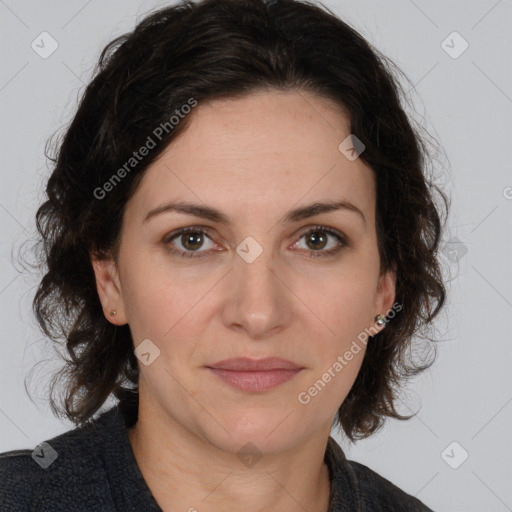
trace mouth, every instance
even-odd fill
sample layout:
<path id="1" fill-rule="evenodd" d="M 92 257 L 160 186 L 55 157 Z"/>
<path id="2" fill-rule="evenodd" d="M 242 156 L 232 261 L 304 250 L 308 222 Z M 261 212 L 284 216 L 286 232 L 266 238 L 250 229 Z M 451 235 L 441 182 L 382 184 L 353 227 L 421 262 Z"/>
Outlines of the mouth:
<path id="1" fill-rule="evenodd" d="M 288 381 L 301 372 L 304 368 L 290 361 L 279 358 L 269 358 L 258 360 L 247 358 L 239 358 L 221 361 L 205 368 L 209 370 L 225 383 L 240 390 L 248 392 L 260 392 L 272 389 Z"/>

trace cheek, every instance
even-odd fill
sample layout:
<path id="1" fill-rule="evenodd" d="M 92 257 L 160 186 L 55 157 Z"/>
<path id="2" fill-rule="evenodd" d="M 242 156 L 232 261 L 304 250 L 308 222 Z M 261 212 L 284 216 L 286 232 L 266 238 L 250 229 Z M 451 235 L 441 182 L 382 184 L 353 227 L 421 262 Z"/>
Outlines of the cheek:
<path id="1" fill-rule="evenodd" d="M 370 272 L 354 268 L 350 271 L 334 272 L 325 279 L 317 282 L 317 286 L 312 286 L 309 280 L 301 282 L 306 298 L 303 303 L 315 313 L 311 320 L 315 325 L 317 343 L 315 344 L 318 353 L 323 360 L 328 352 L 332 356 L 333 351 L 341 351 L 366 328 L 370 328 L 375 296 L 374 290 L 376 285 Z"/>
<path id="2" fill-rule="evenodd" d="M 372 312 L 372 297 L 368 290 L 353 289 L 340 292 L 331 298 L 328 304 L 325 304 L 326 318 L 325 322 L 335 334 L 337 342 L 334 344 L 339 351 L 354 339 L 366 328 L 370 327 L 369 323 Z"/>
<path id="3" fill-rule="evenodd" d="M 184 277 L 183 273 L 169 266 L 153 265 L 149 271 L 150 265 L 139 264 L 134 263 L 126 277 L 126 285 L 123 289 L 131 333 L 136 345 L 144 339 L 148 338 L 155 342 L 165 356 L 170 358 L 178 364 L 180 359 L 186 360 L 194 350 L 200 335 L 212 314 L 212 302 L 217 292 L 214 285 L 219 278 L 198 278 L 194 276 Z"/>
<path id="4" fill-rule="evenodd" d="M 140 252 L 133 251 L 131 257 L 126 258 L 125 269 L 122 282 L 123 300 L 131 332 L 135 342 L 147 338 L 162 339 L 164 334 L 171 329 L 176 322 L 186 314 L 188 301 L 185 296 L 190 288 L 180 285 L 176 277 L 170 274 L 170 266 L 164 267 L 155 259 Z M 131 250 L 126 247 L 126 254 Z"/>
<path id="5" fill-rule="evenodd" d="M 371 325 L 375 284 L 377 275 L 369 265 L 352 265 L 348 271 L 341 271 L 331 279 L 330 284 L 308 295 L 310 304 L 316 305 L 314 310 L 322 320 L 315 337 L 316 342 L 314 346 L 318 364 L 313 371 L 303 395 L 304 401 L 309 401 L 307 407 L 311 407 L 310 413 L 321 415 L 324 410 L 337 410 L 348 394 L 358 374 L 365 354 L 368 337 L 365 332 Z"/>
<path id="6" fill-rule="evenodd" d="M 365 346 L 360 343 L 356 350 L 347 349 L 336 351 L 321 364 L 304 380 L 304 384 L 297 394 L 297 401 L 303 413 L 315 418 L 323 418 L 328 410 L 334 415 L 345 399 L 354 383 L 364 358 Z"/>

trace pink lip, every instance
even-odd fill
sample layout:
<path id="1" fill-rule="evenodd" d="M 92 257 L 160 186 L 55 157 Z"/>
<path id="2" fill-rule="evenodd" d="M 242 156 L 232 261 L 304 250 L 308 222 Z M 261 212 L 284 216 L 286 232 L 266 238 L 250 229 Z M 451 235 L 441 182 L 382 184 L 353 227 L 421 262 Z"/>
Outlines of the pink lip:
<path id="1" fill-rule="evenodd" d="M 223 360 L 208 366 L 210 368 L 240 371 L 259 371 L 278 370 L 282 369 L 289 370 L 297 370 L 302 368 L 291 361 L 276 357 L 271 357 L 257 360 L 245 357 L 241 358 L 236 358 Z"/>
<path id="2" fill-rule="evenodd" d="M 259 360 L 247 358 L 240 358 L 224 360 L 206 367 L 228 384 L 244 391 L 252 391 L 257 392 L 271 389 L 291 379 L 303 369 L 299 366 L 290 361 L 279 358 L 272 357 Z"/>

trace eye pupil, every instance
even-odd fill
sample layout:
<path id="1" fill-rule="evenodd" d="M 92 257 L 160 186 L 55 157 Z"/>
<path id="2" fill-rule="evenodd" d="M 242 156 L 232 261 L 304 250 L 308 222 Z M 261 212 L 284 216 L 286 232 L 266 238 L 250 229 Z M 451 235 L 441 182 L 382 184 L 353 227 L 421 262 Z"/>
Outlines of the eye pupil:
<path id="1" fill-rule="evenodd" d="M 311 248 L 315 249 L 322 248 L 325 246 L 326 240 L 327 237 L 323 234 L 319 235 L 320 231 L 311 232 L 308 238 L 308 246 L 309 244 Z M 314 241 L 312 247 L 309 243 L 309 241 Z M 320 242 L 320 245 L 318 245 L 318 242 Z"/>
<path id="2" fill-rule="evenodd" d="M 190 232 L 182 235 L 182 242 L 184 247 L 190 250 L 197 249 L 201 246 L 203 242 L 202 235 L 198 232 Z"/>

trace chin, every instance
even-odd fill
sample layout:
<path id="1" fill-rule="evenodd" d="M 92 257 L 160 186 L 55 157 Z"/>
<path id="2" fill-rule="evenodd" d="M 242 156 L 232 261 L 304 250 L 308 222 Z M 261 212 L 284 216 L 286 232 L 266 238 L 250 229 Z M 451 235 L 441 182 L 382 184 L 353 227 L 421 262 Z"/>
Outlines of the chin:
<path id="1" fill-rule="evenodd" d="M 212 432 L 211 423 L 206 436 L 207 440 L 224 451 L 238 454 L 243 447 L 250 451 L 251 447 L 246 445 L 253 445 L 255 450 L 268 454 L 281 452 L 291 448 L 299 441 L 302 433 L 302 427 L 293 423 L 297 421 L 296 413 L 290 414 L 291 410 L 284 413 L 269 409 L 253 409 L 249 412 L 241 410 L 238 415 L 233 411 L 219 419 L 222 427 L 216 423 Z"/>

